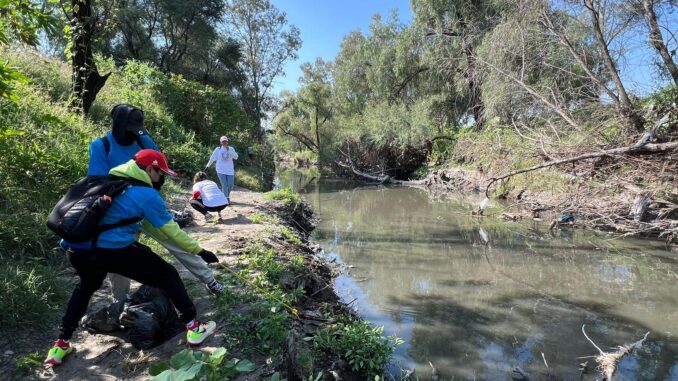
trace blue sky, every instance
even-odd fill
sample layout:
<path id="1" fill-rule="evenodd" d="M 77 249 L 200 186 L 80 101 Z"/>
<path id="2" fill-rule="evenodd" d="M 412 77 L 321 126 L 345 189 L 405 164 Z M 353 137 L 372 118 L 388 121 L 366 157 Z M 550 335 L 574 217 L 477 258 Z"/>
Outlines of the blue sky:
<path id="1" fill-rule="evenodd" d="M 300 29 L 302 42 L 302 46 L 298 53 L 299 59 L 287 63 L 285 70 L 287 75 L 276 82 L 275 93 L 285 90 L 295 91 L 298 87 L 298 80 L 301 75 L 300 65 L 305 62 L 313 62 L 318 56 L 328 61 L 333 60 L 339 51 L 343 37 L 351 31 L 360 30 L 366 34 L 374 14 L 378 13 L 387 18 L 393 8 L 398 10 L 400 21 L 406 24 L 411 23 L 412 17 L 409 0 L 276 0 L 272 0 L 275 6 L 287 13 L 288 21 Z M 629 49 L 619 64 L 624 82 L 630 91 L 639 94 L 646 94 L 657 88 L 660 81 L 653 66 L 653 60 L 657 57 L 655 52 L 647 46 L 647 35 L 642 31 L 636 34 L 630 34 L 625 42 Z M 660 15 L 660 22 L 678 34 L 678 11 L 673 13 Z"/>
<path id="2" fill-rule="evenodd" d="M 288 21 L 300 29 L 302 42 L 302 46 L 298 53 L 299 59 L 288 63 L 285 68 L 286 77 L 280 79 L 276 85 L 275 92 L 286 90 L 295 91 L 298 87 L 298 79 L 301 75 L 300 65 L 306 62 L 313 62 L 318 56 L 328 61 L 333 60 L 339 51 L 343 37 L 352 31 L 357 30 L 367 33 L 373 15 L 378 13 L 385 17 L 389 15 L 392 9 L 398 9 L 400 21 L 407 24 L 411 22 L 412 14 L 410 9 L 409 0 L 336 0 L 332 1 L 324 0 L 272 0 L 273 5 L 287 13 Z"/>

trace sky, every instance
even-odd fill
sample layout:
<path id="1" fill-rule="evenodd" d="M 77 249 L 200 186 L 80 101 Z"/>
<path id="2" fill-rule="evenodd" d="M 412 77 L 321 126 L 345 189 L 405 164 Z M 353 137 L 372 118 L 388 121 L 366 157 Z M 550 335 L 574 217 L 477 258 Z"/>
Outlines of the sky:
<path id="1" fill-rule="evenodd" d="M 353 31 L 358 30 L 367 33 L 374 14 L 379 13 L 386 19 L 393 9 L 397 9 L 400 21 L 405 24 L 411 24 L 412 15 L 408 0 L 272 0 L 273 4 L 279 9 L 287 13 L 288 22 L 299 27 L 302 41 L 302 46 L 298 53 L 299 59 L 287 63 L 285 67 L 286 75 L 277 82 L 275 88 L 276 93 L 284 90 L 295 91 L 298 87 L 298 80 L 301 75 L 300 65 L 306 62 L 312 62 L 319 57 L 327 61 L 332 61 L 338 53 L 344 36 Z"/>
<path id="2" fill-rule="evenodd" d="M 328 61 L 333 60 L 339 51 L 343 37 L 353 30 L 360 30 L 367 35 L 374 14 L 379 13 L 386 19 L 393 9 L 397 9 L 400 21 L 405 24 L 410 24 L 413 18 L 408 0 L 271 0 L 276 7 L 287 13 L 288 22 L 300 28 L 302 43 L 297 60 L 288 62 L 285 67 L 286 76 L 279 79 L 275 84 L 274 93 L 278 93 L 283 90 L 294 91 L 299 87 L 298 80 L 301 75 L 300 65 L 306 62 L 313 62 L 318 57 Z M 647 94 L 658 88 L 660 81 L 652 64 L 657 54 L 648 47 L 646 34 L 641 32 L 637 34 L 631 34 L 625 42 L 629 50 L 619 63 L 623 80 L 629 91 L 639 95 Z M 660 20 L 674 33 L 678 33 L 678 11 L 671 14 L 662 14 Z"/>

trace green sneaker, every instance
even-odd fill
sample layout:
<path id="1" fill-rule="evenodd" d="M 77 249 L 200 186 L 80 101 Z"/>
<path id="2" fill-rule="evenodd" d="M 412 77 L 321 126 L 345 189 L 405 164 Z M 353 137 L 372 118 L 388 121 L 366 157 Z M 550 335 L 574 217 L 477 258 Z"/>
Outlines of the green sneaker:
<path id="1" fill-rule="evenodd" d="M 44 362 L 44 364 L 49 365 L 56 366 L 61 364 L 66 356 L 73 352 L 74 349 L 68 344 L 59 339 L 50 350 L 47 357 Z"/>
<path id="2" fill-rule="evenodd" d="M 211 335 L 216 331 L 216 322 L 212 321 L 201 323 L 197 323 L 196 328 L 187 330 L 187 342 L 189 346 L 196 346 L 201 344 Z"/>

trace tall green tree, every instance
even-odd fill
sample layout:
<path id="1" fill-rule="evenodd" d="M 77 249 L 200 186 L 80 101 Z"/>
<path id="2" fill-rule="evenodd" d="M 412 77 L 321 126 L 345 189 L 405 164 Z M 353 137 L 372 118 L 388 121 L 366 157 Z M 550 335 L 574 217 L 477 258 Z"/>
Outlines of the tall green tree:
<path id="1" fill-rule="evenodd" d="M 429 65 L 437 71 L 449 83 L 449 87 L 457 90 L 455 96 L 463 96 L 467 115 L 472 118 L 476 129 L 481 129 L 485 122 L 485 107 L 482 94 L 482 70 L 476 58 L 476 50 L 483 38 L 499 21 L 499 17 L 502 8 L 506 2 L 497 0 L 412 0 L 411 4 L 415 15 L 415 25 L 420 29 L 422 36 L 429 40 L 429 48 L 427 52 L 427 58 Z M 456 85 L 464 84 L 465 89 Z"/>
<path id="2" fill-rule="evenodd" d="M 322 162 L 324 153 L 331 142 L 325 139 L 331 139 L 332 132 L 329 128 L 333 121 L 333 97 L 331 85 L 331 65 L 318 58 L 314 63 L 306 63 L 301 66 L 303 75 L 299 82 L 303 85 L 296 94 L 287 96 L 283 101 L 283 106 L 274 123 L 274 127 L 279 133 L 292 139 L 305 148 L 317 154 Z"/>
<path id="3" fill-rule="evenodd" d="M 272 110 L 274 104 L 272 92 L 272 88 L 276 79 L 284 75 L 284 65 L 289 61 L 297 58 L 297 51 L 301 45 L 300 33 L 297 27 L 288 24 L 286 14 L 278 9 L 268 0 L 230 0 L 227 7 L 225 21 L 225 33 L 240 43 L 243 55 L 242 66 L 247 78 L 239 89 L 245 110 L 256 122 L 259 128 L 263 133 L 262 122 L 266 113 Z"/>
<path id="4" fill-rule="evenodd" d="M 29 0 L 0 0 L 0 46 L 15 43 L 22 43 L 31 46 L 36 46 L 38 43 L 38 35 L 41 30 L 44 30 L 51 34 L 55 33 L 55 19 L 50 15 L 37 6 L 37 4 Z M 13 82 L 20 81 L 25 81 L 28 79 L 16 68 L 12 67 L 7 63 L 0 63 L 0 98 L 16 100 L 17 96 L 13 91 Z"/>

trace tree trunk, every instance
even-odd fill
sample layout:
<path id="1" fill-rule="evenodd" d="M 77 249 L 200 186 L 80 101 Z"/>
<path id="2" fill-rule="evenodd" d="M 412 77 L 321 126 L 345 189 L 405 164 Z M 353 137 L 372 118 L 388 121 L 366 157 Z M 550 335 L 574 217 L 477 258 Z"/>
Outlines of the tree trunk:
<path id="1" fill-rule="evenodd" d="M 484 105 L 482 99 L 481 84 L 478 64 L 473 53 L 473 49 L 469 42 L 463 41 L 463 51 L 467 61 L 468 68 L 466 73 L 470 99 L 470 108 L 475 121 L 475 130 L 482 130 L 485 120 L 484 116 L 485 112 Z"/>
<path id="2" fill-rule="evenodd" d="M 646 213 L 650 203 L 651 199 L 649 192 L 644 192 L 636 196 L 631 207 L 630 214 L 632 218 L 636 221 L 642 221 Z"/>
<path id="3" fill-rule="evenodd" d="M 620 103 L 617 111 L 628 126 L 638 131 L 643 132 L 644 130 L 642 117 L 635 111 L 619 75 L 618 71 L 609 51 L 607 43 L 604 36 L 600 18 L 600 4 L 598 0 L 584 0 L 584 5 L 589 11 L 595 36 L 606 67 L 616 87 Z"/>
<path id="4" fill-rule="evenodd" d="M 643 0 L 643 6 L 646 20 L 650 30 L 649 37 L 650 42 L 660 55 L 666 67 L 673 79 L 674 83 L 678 85 L 678 67 L 673 60 L 671 55 L 668 50 L 666 45 L 663 40 L 659 27 L 656 15 L 654 11 L 653 2 L 652 0 Z"/>
<path id="5" fill-rule="evenodd" d="M 320 136 L 319 132 L 318 115 L 319 109 L 318 111 L 318 107 L 316 104 L 315 111 L 315 127 L 316 145 L 318 149 L 318 163 L 320 163 L 322 158 L 321 159 L 322 154 Z"/>
<path id="6" fill-rule="evenodd" d="M 72 11 L 71 26 L 73 35 L 72 54 L 73 96 L 72 106 L 82 110 L 85 115 L 88 113 L 98 93 L 103 87 L 110 74 L 100 75 L 95 63 L 92 50 L 92 39 L 94 27 L 94 19 L 92 15 L 93 0 L 71 0 Z"/>

